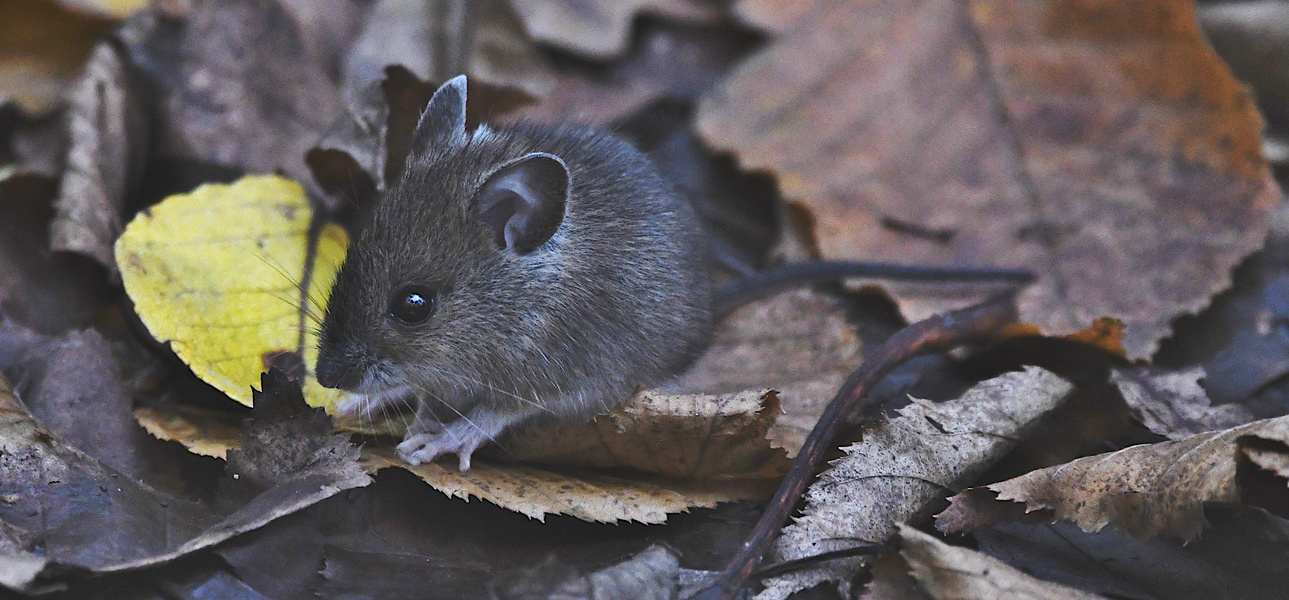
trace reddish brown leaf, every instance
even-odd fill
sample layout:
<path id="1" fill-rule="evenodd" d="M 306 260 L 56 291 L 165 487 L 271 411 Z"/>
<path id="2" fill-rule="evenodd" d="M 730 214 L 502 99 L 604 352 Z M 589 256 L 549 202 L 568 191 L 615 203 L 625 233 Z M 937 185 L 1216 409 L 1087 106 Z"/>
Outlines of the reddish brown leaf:
<path id="1" fill-rule="evenodd" d="M 879 3 L 850 0 L 807 11 L 792 31 L 738 70 L 700 106 L 698 128 L 713 145 L 736 151 L 745 167 L 777 172 L 785 196 L 812 211 L 819 248 L 825 257 L 862 259 L 891 258 L 918 264 L 1019 266 L 1035 270 L 1040 279 L 1020 297 L 1021 318 L 1055 334 L 1077 331 L 1099 316 L 1118 318 L 1125 324 L 1123 344 L 1130 359 L 1150 355 L 1176 315 L 1197 311 L 1230 282 L 1230 268 L 1262 243 L 1270 210 L 1280 197 L 1259 149 L 1260 120 L 1252 99 L 1200 36 L 1191 3 L 1179 0 L 1122 3 L 1109 0 L 941 0 Z M 954 295 L 934 287 L 938 301 L 918 310 L 940 310 Z M 903 297 L 917 288 L 889 286 Z M 763 14 L 791 14 L 771 8 Z"/>

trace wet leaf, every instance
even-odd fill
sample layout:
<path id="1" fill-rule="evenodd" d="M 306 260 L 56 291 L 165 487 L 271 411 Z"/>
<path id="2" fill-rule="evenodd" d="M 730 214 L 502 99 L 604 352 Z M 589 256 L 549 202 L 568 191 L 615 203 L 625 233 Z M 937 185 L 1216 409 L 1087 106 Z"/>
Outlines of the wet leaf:
<path id="1" fill-rule="evenodd" d="M 1096 532 L 1111 524 L 1138 537 L 1168 536 L 1186 541 L 1195 539 L 1204 528 L 1204 503 L 1251 503 L 1280 514 L 1289 509 L 1289 459 L 1289 416 L 1259 421 L 1222 431 L 1197 434 L 1174 441 L 1134 446 L 1113 453 L 1081 458 L 1059 466 L 1039 470 L 1006 481 L 964 491 L 953 498 L 951 506 L 937 517 L 938 527 L 947 532 L 965 532 L 1017 517 L 1018 507 L 1042 520 L 1060 519 L 1075 522 L 1083 531 Z M 1241 461 L 1249 461 L 1261 468 L 1240 468 Z"/>
<path id="2" fill-rule="evenodd" d="M 1111 380 L 1118 388 L 1136 418 L 1153 432 L 1171 439 L 1178 439 L 1204 432 L 1225 429 L 1253 421 L 1255 417 L 1243 406 L 1236 404 L 1213 405 L 1199 382 L 1204 376 L 1204 369 L 1198 367 L 1180 372 L 1160 372 L 1138 367 L 1130 370 L 1116 369 L 1111 375 Z"/>
<path id="3" fill-rule="evenodd" d="M 1010 373 L 977 385 L 958 399 L 938 404 L 918 401 L 900 410 L 898 416 L 865 430 L 863 440 L 844 449 L 846 456 L 834 462 L 807 491 L 805 513 L 784 529 L 772 552 L 775 561 L 795 560 L 864 543 L 881 543 L 896 533 L 898 524 L 928 516 L 939 500 L 983 474 L 991 464 L 1001 458 L 1038 419 L 1061 404 L 1073 386 L 1047 371 L 1031 367 L 1022 373 Z M 820 566 L 767 580 L 760 599 L 786 598 L 790 593 L 826 582 L 839 582 L 845 590 L 867 562 L 863 557 L 830 561 Z"/>
<path id="4" fill-rule="evenodd" d="M 929 535 L 905 525 L 900 528 L 903 555 L 909 562 L 913 575 L 932 598 L 939 600 L 1095 600 L 1103 597 L 1094 594 L 1035 578 L 994 558 L 967 548 L 951 546 Z"/>
<path id="5" fill-rule="evenodd" d="M 680 20 L 711 20 L 720 16 L 716 6 L 693 0 L 628 0 L 624 1 L 604 0 L 512 0 L 512 4 L 527 30 L 535 39 L 557 45 L 595 58 L 607 58 L 621 53 L 627 48 L 633 19 L 638 13 L 649 12 Z"/>
<path id="6" fill-rule="evenodd" d="M 1052 334 L 1070 333 L 1102 315 L 1120 319 L 1126 326 L 1123 343 L 1130 359 L 1150 356 L 1176 316 L 1197 311 L 1230 283 L 1230 268 L 1262 243 L 1271 210 L 1280 197 L 1260 150 L 1260 120 L 1251 97 L 1208 46 L 1195 25 L 1194 6 L 1181 0 L 1122 3 L 993 0 L 871 3 L 856 0 L 802 9 L 801 21 L 760 54 L 742 65 L 700 105 L 697 127 L 712 145 L 735 151 L 746 169 L 769 169 L 777 175 L 785 197 L 804 206 L 814 219 L 814 234 L 823 257 L 873 260 L 893 256 L 912 264 L 1017 266 L 1036 270 L 1040 279 L 1020 297 L 1021 318 Z M 947 286 L 889 286 L 901 299 L 916 291 L 935 301 L 919 304 L 919 314 L 979 293 Z M 792 14 L 773 5 L 764 14 Z"/>
<path id="7" fill-rule="evenodd" d="M 341 396 L 341 392 L 322 387 L 311 374 L 316 360 L 316 325 L 348 242 L 342 228 L 328 223 L 313 230 L 312 213 L 298 184 L 276 176 L 249 176 L 232 185 L 206 185 L 187 195 L 174 196 L 135 218 L 118 241 L 116 252 L 123 282 L 138 314 L 155 338 L 165 343 L 204 380 L 245 406 L 251 403 L 251 388 L 270 365 L 291 366 L 304 382 L 310 404 L 330 408 Z"/>

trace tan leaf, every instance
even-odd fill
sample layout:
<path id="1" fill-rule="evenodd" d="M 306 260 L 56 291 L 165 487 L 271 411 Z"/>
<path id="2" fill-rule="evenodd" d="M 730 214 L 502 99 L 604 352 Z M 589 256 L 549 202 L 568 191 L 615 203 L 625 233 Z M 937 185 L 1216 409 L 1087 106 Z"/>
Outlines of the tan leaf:
<path id="1" fill-rule="evenodd" d="M 1076 331 L 1096 317 L 1109 316 L 1125 323 L 1124 346 L 1130 359 L 1149 356 L 1176 316 L 1197 311 L 1230 283 L 1230 268 L 1263 242 L 1271 209 L 1281 197 L 1260 150 L 1261 122 L 1249 95 L 1198 33 L 1191 1 L 1157 0 L 1124 3 L 1009 0 L 872 2 L 849 0 L 807 10 L 792 30 L 739 68 L 700 104 L 697 128 L 713 146 L 736 151 L 743 167 L 776 172 L 785 196 L 810 210 L 820 252 L 828 258 L 878 259 L 896 256 L 905 263 L 959 266 L 997 265 L 1031 268 L 1040 276 L 1020 297 L 1021 318 L 1054 335 Z M 916 293 L 928 301 L 904 306 L 911 319 L 975 298 L 970 290 L 945 286 L 888 285 L 902 299 Z M 769 2 L 762 14 L 791 16 L 794 12 Z"/>
<path id="2" fill-rule="evenodd" d="M 573 567 L 562 564 L 552 557 L 542 564 L 517 574 L 503 574 L 489 582 L 490 597 L 494 600 L 677 600 L 677 584 L 680 568 L 678 558 L 662 545 L 653 545 L 628 560 L 585 575 L 579 574 Z"/>
<path id="3" fill-rule="evenodd" d="M 363 464 L 372 474 L 382 468 L 395 467 L 409 470 L 436 489 L 453 497 L 468 498 L 477 497 L 538 520 L 543 520 L 547 514 L 564 514 L 588 521 L 609 523 L 623 521 L 650 523 L 665 523 L 668 514 L 687 511 L 690 507 L 711 507 L 721 502 L 761 497 L 771 492 L 777 483 L 773 480 L 691 481 L 618 477 L 589 471 L 565 472 L 517 464 L 475 463 L 469 471 L 461 472 L 451 463 L 428 463 L 413 467 L 397 458 L 390 449 L 374 447 L 363 451 Z"/>
<path id="4" fill-rule="evenodd" d="M 693 0 L 510 0 L 528 33 L 538 40 L 551 43 L 596 58 L 607 58 L 621 53 L 628 47 L 632 21 L 638 13 L 647 12 L 685 20 L 713 20 L 721 14 L 716 6 Z"/>
<path id="5" fill-rule="evenodd" d="M 1289 417 L 1279 417 L 1217 432 L 1197 434 L 1180 440 L 1135 446 L 1116 452 L 1077 459 L 1066 464 L 1035 471 L 1022 476 L 981 488 L 973 488 L 953 497 L 951 507 L 936 517 L 939 528 L 950 533 L 970 531 L 1015 517 L 1015 510 L 993 507 L 1009 501 L 1023 505 L 1026 513 L 1049 509 L 1056 518 L 1072 521 L 1085 531 L 1096 532 L 1110 524 L 1139 537 L 1168 536 L 1190 541 L 1204 529 L 1203 504 L 1210 502 L 1241 503 L 1241 484 L 1260 474 L 1243 472 L 1237 468 L 1241 455 L 1272 472 L 1279 479 L 1272 484 L 1284 489 L 1289 472 L 1281 466 L 1289 464 Z M 990 491 L 998 502 L 988 502 Z"/>
<path id="6" fill-rule="evenodd" d="M 903 524 L 899 529 L 902 540 L 902 553 L 909 563 L 913 575 L 930 595 L 937 600 L 1096 600 L 1104 597 L 1077 589 L 1035 578 L 997 559 L 971 549 L 949 545 L 927 534 Z"/>
<path id="7" fill-rule="evenodd" d="M 898 416 L 866 430 L 862 441 L 845 448 L 846 456 L 834 462 L 807 491 L 804 515 L 785 528 L 772 553 L 776 561 L 793 560 L 851 547 L 858 543 L 880 543 L 896 533 L 897 524 L 925 517 L 937 501 L 979 476 L 1007 452 L 1036 420 L 1060 405 L 1073 386 L 1051 373 L 1032 367 L 1021 373 L 1009 373 L 975 386 L 958 399 L 938 404 L 918 401 L 901 410 Z M 829 561 L 823 566 L 768 580 L 759 600 L 781 599 L 793 592 L 833 580 L 845 587 L 867 562 L 864 558 Z"/>
<path id="8" fill-rule="evenodd" d="M 1155 433 L 1171 439 L 1178 439 L 1202 432 L 1225 429 L 1253 421 L 1255 417 L 1243 406 L 1236 404 L 1213 405 L 1199 382 L 1204 376 L 1204 370 L 1199 366 L 1179 372 L 1152 372 L 1144 368 L 1116 369 L 1111 373 L 1111 380 L 1118 388 L 1137 420 Z"/>
<path id="9" fill-rule="evenodd" d="M 212 410 L 172 403 L 156 407 L 142 407 L 134 410 L 135 420 L 150 434 L 158 439 L 180 443 L 192 453 L 222 459 L 226 458 L 228 450 L 239 446 L 241 439 L 241 419 L 234 413 Z"/>

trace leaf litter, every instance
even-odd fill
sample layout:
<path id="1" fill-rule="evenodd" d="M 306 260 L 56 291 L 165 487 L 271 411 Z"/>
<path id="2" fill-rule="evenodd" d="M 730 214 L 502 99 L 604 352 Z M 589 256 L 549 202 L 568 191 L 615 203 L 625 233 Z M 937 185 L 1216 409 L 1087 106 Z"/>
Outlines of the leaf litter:
<path id="1" fill-rule="evenodd" d="M 713 243 L 723 268 L 740 274 L 787 257 L 866 257 L 929 265 L 1024 265 L 1040 277 L 1020 298 L 1027 334 L 1083 332 L 1067 342 L 1134 358 L 1138 364 L 1087 365 L 1087 354 L 930 356 L 884 382 L 881 396 L 894 403 L 911 386 L 954 399 L 964 386 L 1035 361 L 1060 372 L 1101 369 L 1102 377 L 1077 376 L 1078 424 L 1052 425 L 1075 409 L 1040 409 L 987 451 L 968 443 L 945 473 L 922 472 L 937 461 L 905 459 L 887 478 L 906 483 L 871 495 L 870 526 L 857 535 L 851 496 L 820 502 L 820 491 L 855 466 L 856 450 L 911 414 L 947 406 L 918 401 L 835 442 L 849 452 L 821 474 L 801 519 L 787 528 L 771 560 L 799 557 L 803 563 L 764 582 L 769 596 L 807 581 L 858 582 L 867 559 L 816 559 L 821 550 L 894 539 L 899 522 L 923 523 L 957 489 L 1067 476 L 1030 498 L 1039 511 L 971 489 L 980 524 L 967 538 L 992 559 L 905 531 L 905 543 L 939 555 L 961 589 L 996 584 L 1016 567 L 1047 581 L 1113 597 L 1251 597 L 1283 586 L 1285 474 L 1284 440 L 1267 424 L 1284 414 L 1278 239 L 1235 271 L 1233 293 L 1231 268 L 1260 246 L 1279 194 L 1260 151 L 1261 124 L 1251 98 L 1198 34 L 1193 6 L 1162 0 L 1130 6 L 1072 2 L 743 2 L 502 0 L 483 2 L 184 0 L 151 3 L 65 2 L 93 17 L 90 29 L 67 29 L 60 17 L 22 21 L 51 27 L 47 45 L 0 46 L 0 74 L 16 63 L 41 65 L 0 108 L 0 358 L 38 424 L 19 407 L 5 437 L 92 492 L 43 504 L 72 510 L 65 527 L 38 526 L 0 499 L 0 584 L 29 592 L 68 588 L 63 597 L 198 597 L 199 593 L 244 597 L 501 597 L 497 566 L 519 566 L 517 597 L 643 597 L 628 578 L 665 597 L 702 590 L 747 532 L 723 521 L 735 505 L 754 512 L 774 485 L 835 392 L 876 340 L 916 318 L 984 296 L 988 288 L 885 283 L 852 294 L 833 288 L 782 295 L 747 307 L 725 322 L 707 357 L 671 386 L 641 392 L 595 422 L 511 440 L 466 474 L 432 463 L 409 475 L 370 431 L 350 437 L 302 402 L 311 397 L 298 286 L 306 279 L 325 290 L 326 268 L 292 261 L 279 301 L 286 336 L 218 390 L 204 389 L 164 353 L 135 365 L 145 329 L 116 306 L 119 235 L 140 210 L 208 183 L 244 183 L 275 172 L 297 182 L 294 254 L 305 257 L 323 219 L 352 228 L 401 167 L 406 135 L 435 82 L 464 71 L 471 77 L 471 120 L 570 119 L 609 125 L 643 145 L 696 203 L 733 199 L 713 217 L 736 235 Z M 1212 436 L 1212 477 L 1152 506 L 1143 526 L 1140 507 L 1114 499 L 1074 521 L 1113 524 L 1093 534 L 1049 521 L 1098 477 L 1166 493 L 1144 468 L 1195 436 Z M 933 584 L 930 558 L 902 562 L 888 548 L 864 597 L 958 597 Z M 1275 27 L 1206 9 L 1219 50 L 1244 77 L 1255 70 L 1227 40 L 1274 35 Z M 948 437 L 998 432 L 997 420 L 959 431 L 940 414 L 907 443 L 925 453 Z M 140 568 L 98 587 L 64 570 L 86 556 L 98 552 L 93 573 Z M 1105 472 L 1078 472 L 1088 451 L 1114 450 Z M 845 534 L 802 534 L 827 509 Z M 1139 541 L 1120 531 L 1194 534 L 1205 534 L 1184 547 L 1167 535 Z M 247 396 L 252 384 L 265 388 L 249 414 L 220 398 Z M 120 522 L 83 549 L 68 541 L 93 527 Z M 1258 88 L 1262 109 L 1279 115 L 1275 90 Z M 273 365 L 304 379 L 304 395 L 280 373 L 260 378 Z M 753 238 L 755 251 L 732 262 L 724 252 Z M 169 309 L 139 309 L 147 329 Z M 216 213 L 230 196 L 196 196 Z M 49 484 L 6 476 L 52 498 Z M 182 356 L 185 335 L 159 336 Z M 1079 547 L 1083 556 L 1056 551 L 1057 537 Z M 387 503 L 367 514 L 352 508 L 380 497 Z M 199 310 L 174 321 L 187 326 L 213 313 Z M 95 47 L 107 19 L 125 19 Z M 660 536 L 676 546 L 639 553 Z M 159 540 L 155 523 L 182 518 Z M 106 494 L 107 511 L 80 510 Z M 162 246 L 183 228 L 158 228 Z M 1172 440 L 1120 450 L 1115 443 Z M 696 137 L 733 156 L 713 156 Z M 253 224 L 233 217 L 225 233 Z"/>

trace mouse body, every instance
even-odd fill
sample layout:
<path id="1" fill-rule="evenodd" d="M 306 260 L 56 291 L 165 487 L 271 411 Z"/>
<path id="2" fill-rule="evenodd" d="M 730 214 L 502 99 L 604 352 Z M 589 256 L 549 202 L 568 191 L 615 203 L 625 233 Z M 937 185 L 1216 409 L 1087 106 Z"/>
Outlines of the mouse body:
<path id="1" fill-rule="evenodd" d="M 698 219 L 690 205 L 639 151 L 611 134 L 574 126 L 521 125 L 465 129 L 466 80 L 460 75 L 437 90 L 418 123 L 403 176 L 374 207 L 370 220 L 350 247 L 332 289 L 321 328 L 316 375 L 323 385 L 355 392 L 338 410 L 350 416 L 371 416 L 393 404 L 411 404 L 417 411 L 397 454 L 413 465 L 450 453 L 458 455 L 461 470 L 469 469 L 471 452 L 516 425 L 542 417 L 586 420 L 630 396 L 638 386 L 655 384 L 683 370 L 704 350 L 712 328 L 711 292 Z"/>

